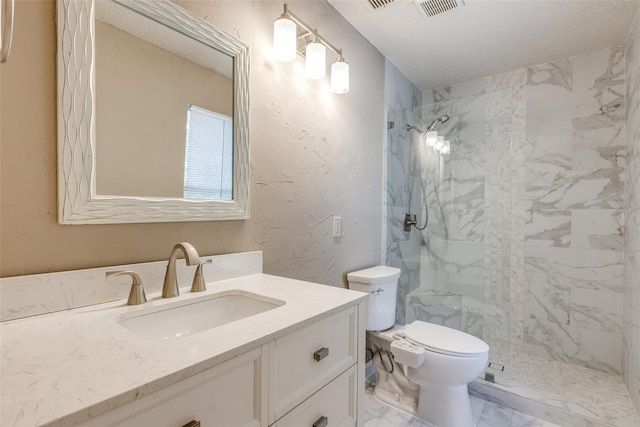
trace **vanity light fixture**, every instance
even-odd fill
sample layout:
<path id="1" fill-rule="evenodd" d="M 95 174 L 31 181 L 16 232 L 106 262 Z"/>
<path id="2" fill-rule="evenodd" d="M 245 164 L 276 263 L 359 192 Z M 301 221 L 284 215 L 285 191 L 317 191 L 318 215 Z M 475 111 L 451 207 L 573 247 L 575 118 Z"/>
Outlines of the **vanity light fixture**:
<path id="1" fill-rule="evenodd" d="M 297 37 L 297 26 L 286 14 L 282 14 L 274 23 L 274 29 L 273 48 L 276 59 L 282 62 L 290 62 L 296 59 Z M 285 13 L 286 11 L 286 4 L 285 6 Z"/>
<path id="2" fill-rule="evenodd" d="M 315 80 L 323 79 L 326 75 L 326 48 L 324 44 L 320 43 L 317 38 L 313 42 L 308 44 L 306 48 L 305 69 L 305 76 L 310 79 Z"/>
<path id="3" fill-rule="evenodd" d="M 305 57 L 305 76 L 310 79 L 323 79 L 326 74 L 326 49 L 328 48 L 339 56 L 336 61 L 331 67 L 331 91 L 337 94 L 347 93 L 349 89 L 349 64 L 344 60 L 341 49 L 336 47 L 323 37 L 314 29 L 290 12 L 285 2 L 283 14 L 274 22 L 274 31 L 273 48 L 276 59 L 283 62 L 294 61 L 299 39 L 305 44 L 300 53 Z M 303 30 L 298 34 L 298 26 Z"/>
<path id="4" fill-rule="evenodd" d="M 332 92 L 339 94 L 345 93 L 349 91 L 349 65 L 343 58 L 341 54 L 337 61 L 331 65 L 331 88 Z"/>

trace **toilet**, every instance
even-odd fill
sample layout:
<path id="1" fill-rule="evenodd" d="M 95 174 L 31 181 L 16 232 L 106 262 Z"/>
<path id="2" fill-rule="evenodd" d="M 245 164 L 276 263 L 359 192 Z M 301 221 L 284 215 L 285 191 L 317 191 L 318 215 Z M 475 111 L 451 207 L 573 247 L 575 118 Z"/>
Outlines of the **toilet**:
<path id="1" fill-rule="evenodd" d="M 467 385 L 484 371 L 488 360 L 489 346 L 483 341 L 469 334 L 450 328 L 417 320 L 406 326 L 394 325 L 397 284 L 401 270 L 391 267 L 377 266 L 347 274 L 349 288 L 369 293 L 367 305 L 366 328 L 382 348 L 387 346 L 395 363 L 401 365 L 401 374 L 390 369 L 393 375 L 382 375 L 390 381 L 391 385 L 379 382 L 376 386 L 376 397 L 409 412 L 413 412 L 407 402 L 414 384 L 418 389 L 416 416 L 438 427 L 474 427 Z M 408 381 L 401 379 L 405 376 Z"/>

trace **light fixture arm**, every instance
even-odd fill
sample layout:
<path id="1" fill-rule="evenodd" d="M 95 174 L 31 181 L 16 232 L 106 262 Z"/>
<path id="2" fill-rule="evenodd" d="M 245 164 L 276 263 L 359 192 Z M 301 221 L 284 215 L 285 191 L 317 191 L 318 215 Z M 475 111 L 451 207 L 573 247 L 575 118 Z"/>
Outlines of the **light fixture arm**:
<path id="1" fill-rule="evenodd" d="M 287 17 L 293 21 L 297 25 L 301 27 L 308 32 L 304 36 L 312 34 L 315 37 L 316 41 L 320 42 L 338 55 L 340 60 L 343 60 L 342 55 L 342 50 L 336 47 L 326 39 L 320 35 L 316 29 L 314 29 L 303 21 L 288 9 L 287 3 L 285 3 L 284 8 L 283 17 Z"/>

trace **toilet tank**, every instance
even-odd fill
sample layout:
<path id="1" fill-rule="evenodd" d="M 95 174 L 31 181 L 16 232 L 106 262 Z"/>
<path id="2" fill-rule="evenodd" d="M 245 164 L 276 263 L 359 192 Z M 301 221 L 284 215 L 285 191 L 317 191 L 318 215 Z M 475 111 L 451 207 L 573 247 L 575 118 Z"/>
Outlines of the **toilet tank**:
<path id="1" fill-rule="evenodd" d="M 396 297 L 398 281 L 401 270 L 397 268 L 385 266 L 377 266 L 349 273 L 347 277 L 349 288 L 355 290 L 365 292 L 369 294 L 367 304 L 366 329 L 372 331 L 381 331 L 391 328 L 395 322 Z"/>

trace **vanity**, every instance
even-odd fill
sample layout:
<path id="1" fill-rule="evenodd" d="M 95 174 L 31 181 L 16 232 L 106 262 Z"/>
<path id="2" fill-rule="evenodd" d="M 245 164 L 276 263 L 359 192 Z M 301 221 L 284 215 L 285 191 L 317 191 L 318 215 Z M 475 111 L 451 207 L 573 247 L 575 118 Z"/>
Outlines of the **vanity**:
<path id="1" fill-rule="evenodd" d="M 159 292 L 166 262 L 159 262 L 0 279 L 1 307 L 0 339 L 2 343 L 2 402 L 0 425 L 7 426 L 266 426 L 359 426 L 364 424 L 364 321 L 366 294 L 262 273 L 262 252 L 252 252 L 200 258 L 213 260 L 204 269 L 207 291 L 191 293 L 188 286 L 195 269 L 178 260 L 179 297 L 162 299 Z M 137 270 L 147 291 L 148 303 L 132 306 L 126 305 L 128 277 L 105 279 L 105 272 L 118 269 Z M 227 309 L 238 314 L 231 322 L 208 325 L 208 319 L 197 316 Z"/>

